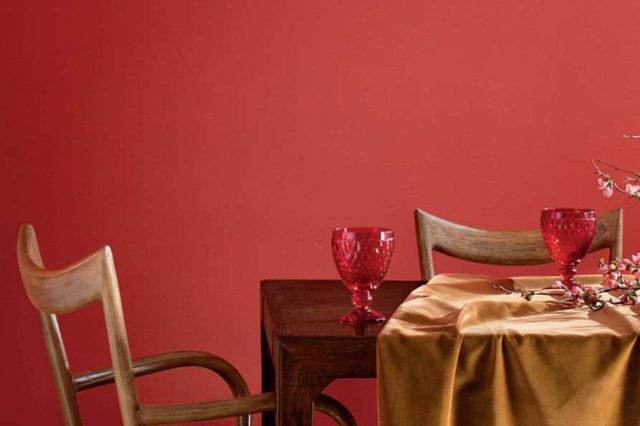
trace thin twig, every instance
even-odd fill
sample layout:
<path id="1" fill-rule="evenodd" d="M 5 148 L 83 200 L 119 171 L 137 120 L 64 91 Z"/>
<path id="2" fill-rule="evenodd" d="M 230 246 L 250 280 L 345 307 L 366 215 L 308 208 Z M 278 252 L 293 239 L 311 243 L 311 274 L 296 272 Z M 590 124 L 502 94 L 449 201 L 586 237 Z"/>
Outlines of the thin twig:
<path id="1" fill-rule="evenodd" d="M 640 172 L 628 170 L 617 166 L 608 161 L 601 160 L 599 159 L 594 159 L 596 160 L 592 160 L 592 163 L 598 173 L 609 176 L 609 175 L 604 172 L 598 167 L 596 163 L 604 164 L 608 167 L 620 172 L 635 175 L 635 176 L 640 178 Z"/>
<path id="2" fill-rule="evenodd" d="M 617 287 L 612 287 L 608 288 L 601 288 L 596 290 L 596 294 L 607 293 L 613 291 L 620 290 L 624 290 L 623 288 Z"/>
<path id="3" fill-rule="evenodd" d="M 492 287 L 496 289 L 500 290 L 507 294 L 512 294 L 516 293 L 516 291 L 510 290 L 499 284 L 493 284 Z"/>
<path id="4" fill-rule="evenodd" d="M 603 171 L 597 164 L 597 162 L 604 164 L 614 169 L 622 172 L 627 173 L 633 174 L 636 178 L 625 177 L 625 182 L 632 182 L 630 181 L 640 182 L 640 172 L 634 172 L 619 168 L 611 163 L 598 159 L 594 159 L 596 160 L 592 160 L 592 164 L 595 170 L 595 173 L 600 177 L 606 180 L 611 182 L 615 190 L 626 195 L 629 195 L 623 188 L 619 186 L 615 180 L 611 176 L 611 175 Z"/>

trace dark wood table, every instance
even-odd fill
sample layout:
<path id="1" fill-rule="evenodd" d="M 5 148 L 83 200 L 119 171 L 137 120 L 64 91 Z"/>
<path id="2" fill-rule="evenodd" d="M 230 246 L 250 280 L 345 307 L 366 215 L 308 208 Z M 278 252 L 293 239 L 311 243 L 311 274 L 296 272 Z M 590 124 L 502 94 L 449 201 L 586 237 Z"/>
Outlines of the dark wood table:
<path id="1" fill-rule="evenodd" d="M 277 411 L 263 416 L 263 424 L 267 426 L 276 424 L 280 426 L 306 426 L 312 424 L 313 400 L 335 378 L 376 378 L 376 338 L 383 326 L 378 324 L 356 327 L 338 324 L 335 318 L 351 310 L 350 294 L 341 282 L 336 280 L 267 280 L 261 282 L 261 331 L 262 385 L 263 391 L 277 391 Z M 375 292 L 373 308 L 387 315 L 392 314 L 412 290 L 424 282 L 418 281 L 387 281 Z"/>

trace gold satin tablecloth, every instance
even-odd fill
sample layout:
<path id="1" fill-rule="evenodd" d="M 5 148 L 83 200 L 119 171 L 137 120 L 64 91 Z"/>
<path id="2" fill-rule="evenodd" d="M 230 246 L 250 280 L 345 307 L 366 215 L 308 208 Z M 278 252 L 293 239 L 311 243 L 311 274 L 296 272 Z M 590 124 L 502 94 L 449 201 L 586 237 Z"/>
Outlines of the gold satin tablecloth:
<path id="1" fill-rule="evenodd" d="M 378 408 L 380 426 L 453 426 L 488 425 L 511 426 L 599 426 L 640 425 L 640 352 L 637 341 L 640 330 L 640 306 L 605 306 L 601 311 L 592 311 L 587 307 L 572 309 L 562 309 L 551 296 L 536 296 L 529 303 L 517 294 L 507 295 L 491 287 L 495 282 L 512 289 L 513 284 L 531 289 L 546 287 L 558 278 L 528 277 L 505 279 L 464 275 L 437 275 L 427 285 L 417 288 L 389 319 L 377 340 Z M 600 283 L 600 276 L 582 276 L 579 280 L 586 284 Z"/>

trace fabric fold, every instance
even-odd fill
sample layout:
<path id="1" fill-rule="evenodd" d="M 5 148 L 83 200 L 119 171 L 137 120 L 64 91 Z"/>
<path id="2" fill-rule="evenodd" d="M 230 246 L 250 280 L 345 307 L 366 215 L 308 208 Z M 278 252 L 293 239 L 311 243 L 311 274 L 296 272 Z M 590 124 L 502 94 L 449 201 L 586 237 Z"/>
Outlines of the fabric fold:
<path id="1" fill-rule="evenodd" d="M 518 277 L 510 279 L 459 275 L 437 275 L 430 283 L 415 290 L 391 317 L 378 337 L 378 405 L 380 426 L 404 425 L 455 426 L 459 425 L 550 426 L 596 425 L 601 426 L 640 425 L 640 410 L 635 409 L 640 401 L 640 360 L 638 355 L 637 338 L 640 327 L 640 308 L 625 306 L 607 306 L 598 312 L 586 308 L 562 309 L 551 296 L 537 296 L 531 301 L 523 300 L 518 294 L 506 295 L 491 286 L 498 283 L 510 289 L 515 285 L 531 289 L 547 287 L 554 281 L 554 277 Z M 599 276 L 579 277 L 585 283 L 598 283 Z"/>

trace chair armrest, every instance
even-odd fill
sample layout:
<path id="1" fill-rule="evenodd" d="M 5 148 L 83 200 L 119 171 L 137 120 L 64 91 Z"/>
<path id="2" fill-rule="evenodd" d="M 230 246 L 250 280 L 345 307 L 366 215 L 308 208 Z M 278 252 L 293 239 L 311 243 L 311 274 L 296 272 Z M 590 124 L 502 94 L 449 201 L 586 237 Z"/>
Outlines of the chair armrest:
<path id="1" fill-rule="evenodd" d="M 166 353 L 137 359 L 133 361 L 133 372 L 136 377 L 182 367 L 200 367 L 208 369 L 221 376 L 231 389 L 234 399 L 186 404 L 144 405 L 140 408 L 140 414 L 143 424 L 165 424 L 208 420 L 238 416 L 243 416 L 240 424 L 247 425 L 251 424 L 249 418 L 245 415 L 276 410 L 276 401 L 274 392 L 250 395 L 245 381 L 236 368 L 226 360 L 205 352 L 187 351 Z M 317 397 L 313 408 L 326 414 L 336 421 L 339 426 L 356 426 L 355 420 L 346 407 L 331 397 L 322 394 Z M 72 378 L 76 391 L 82 391 L 114 382 L 114 373 L 111 367 L 89 370 Z"/>
<path id="2" fill-rule="evenodd" d="M 133 361 L 133 372 L 136 377 L 182 367 L 202 367 L 217 373 L 231 388 L 232 394 L 236 397 L 248 395 L 249 391 L 246 383 L 241 375 L 235 367 L 227 361 L 219 357 L 205 352 L 190 351 L 172 352 L 137 359 Z M 107 367 L 90 371 L 74 376 L 73 381 L 76 390 L 80 391 L 114 382 L 114 373 L 112 367 Z"/>
<path id="3" fill-rule="evenodd" d="M 185 404 L 159 405 L 146 405 L 141 407 L 140 412 L 141 423 L 148 425 L 183 423 L 194 422 L 226 418 L 262 412 L 274 411 L 276 407 L 275 393 L 272 392 L 241 397 L 231 400 Z M 332 397 L 322 394 L 317 397 L 314 405 L 314 409 L 328 415 L 340 426 L 356 426 L 355 420 L 346 407 Z"/>
<path id="4" fill-rule="evenodd" d="M 148 405 L 141 406 L 139 413 L 141 423 L 147 425 L 169 424 L 194 422 L 225 418 L 236 417 L 250 414 L 276 410 L 276 404 L 275 393 L 266 393 L 248 396 L 243 396 L 233 399 L 228 400 L 182 404 Z"/>

